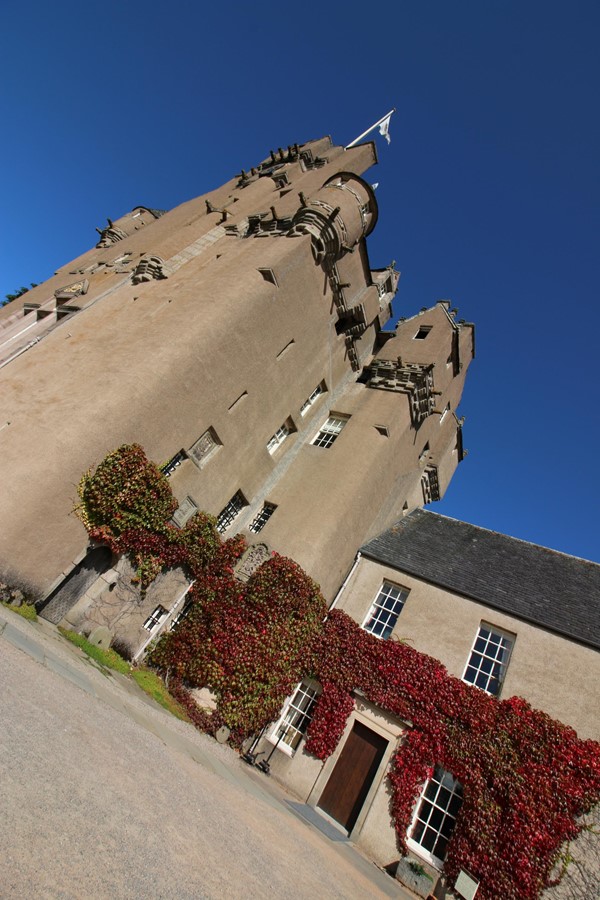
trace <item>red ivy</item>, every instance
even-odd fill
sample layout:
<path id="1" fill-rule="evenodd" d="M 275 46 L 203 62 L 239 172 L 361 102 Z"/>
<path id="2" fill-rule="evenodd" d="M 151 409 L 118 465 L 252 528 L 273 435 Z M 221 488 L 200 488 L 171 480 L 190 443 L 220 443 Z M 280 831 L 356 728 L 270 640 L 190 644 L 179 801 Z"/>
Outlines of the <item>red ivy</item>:
<path id="1" fill-rule="evenodd" d="M 575 821 L 600 800 L 600 747 L 596 742 L 579 740 L 574 730 L 554 720 L 519 697 L 500 701 L 448 674 L 442 663 L 399 642 L 379 640 L 362 629 L 342 611 L 332 610 L 318 639 L 316 675 L 324 689 L 311 724 L 306 749 L 323 759 L 335 749 L 351 709 L 343 699 L 358 689 L 369 701 L 412 724 L 394 757 L 389 777 L 392 792 L 392 813 L 400 849 L 406 851 L 406 836 L 421 787 L 438 763 L 453 774 L 463 785 L 464 799 L 447 851 L 444 870 L 452 887 L 461 869 L 469 870 L 480 882 L 479 895 L 484 900 L 534 900 L 551 882 L 551 873 L 562 844 L 574 838 L 579 830 Z"/>
<path id="2" fill-rule="evenodd" d="M 354 705 L 353 691 L 360 691 L 369 701 L 410 724 L 389 770 L 392 815 L 400 849 L 406 853 L 405 839 L 419 791 L 437 763 L 449 771 L 463 784 L 464 798 L 448 848 L 444 869 L 451 887 L 463 868 L 480 880 L 478 896 L 485 900 L 534 900 L 549 883 L 561 845 L 578 834 L 577 819 L 600 800 L 600 745 L 578 739 L 576 733 L 518 698 L 499 701 L 449 675 L 442 663 L 400 642 L 377 640 L 342 611 L 333 610 L 324 622 L 326 607 L 317 585 L 292 561 L 274 554 L 244 585 L 233 578 L 233 566 L 247 545 L 240 536 L 222 544 L 212 517 L 199 512 L 180 530 L 169 523 L 176 506 L 167 480 L 137 445 L 121 447 L 81 480 L 79 514 L 93 539 L 106 543 L 117 553 L 127 553 L 136 565 L 142 589 L 164 568 L 184 565 L 197 579 L 190 593 L 194 608 L 177 629 L 162 639 L 152 654 L 152 663 L 170 673 L 172 691 L 198 727 L 212 731 L 226 723 L 236 745 L 274 719 L 295 684 L 307 675 L 319 679 L 323 689 L 307 734 L 306 750 L 323 760 L 335 750 Z M 217 696 L 217 710 L 210 715 L 197 709 L 187 688 L 209 686 Z"/>

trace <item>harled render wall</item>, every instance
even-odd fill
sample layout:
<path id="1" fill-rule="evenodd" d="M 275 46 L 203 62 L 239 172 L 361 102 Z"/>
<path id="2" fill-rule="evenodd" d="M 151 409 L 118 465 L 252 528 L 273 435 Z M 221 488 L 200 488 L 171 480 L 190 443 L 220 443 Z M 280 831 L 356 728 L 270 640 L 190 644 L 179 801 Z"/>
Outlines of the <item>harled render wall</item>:
<path id="1" fill-rule="evenodd" d="M 585 685 L 600 684 L 600 654 L 591 648 L 447 590 L 363 557 L 336 604 L 362 625 L 384 581 L 389 581 L 410 591 L 392 634 L 395 638 L 408 641 L 412 647 L 441 661 L 452 675 L 462 678 L 480 623 L 485 622 L 514 636 L 515 640 L 500 697 L 522 696 L 535 707 L 575 729 L 580 738 L 599 740 L 600 732 L 595 691 L 586 690 Z"/>
<path id="2" fill-rule="evenodd" d="M 122 443 L 140 442 L 150 458 L 162 465 L 180 450 L 188 450 L 210 427 L 222 445 L 201 469 L 189 458 L 171 476 L 172 488 L 180 503 L 191 497 L 198 507 L 216 515 L 239 489 L 249 504 L 226 534 L 246 529 L 266 499 L 279 507 L 260 535 L 248 535 L 297 560 L 321 585 L 329 600 L 351 563 L 356 547 L 393 521 L 404 507 L 422 504 L 420 444 L 430 441 L 432 459 L 444 474 L 444 488 L 458 461 L 456 417 L 432 414 L 417 432 L 411 427 L 406 394 L 371 389 L 356 380 L 360 372 L 351 366 L 344 334 L 336 331 L 338 317 L 330 283 L 322 266 L 315 262 L 311 235 L 236 237 L 224 229 L 274 205 L 279 218 L 300 210 L 299 190 L 309 198 L 338 171 L 361 173 L 376 161 L 371 143 L 346 151 L 325 139 L 309 146 L 329 160 L 323 167 L 303 172 L 298 161 L 284 166 L 291 184 L 282 189 L 269 177 L 258 178 L 242 188 L 237 177 L 222 187 L 141 225 L 129 215 L 112 223 L 129 235 L 110 247 L 93 249 L 61 269 L 54 278 L 27 294 L 28 302 L 47 303 L 57 288 L 86 276 L 88 292 L 75 300 L 83 310 L 50 329 L 41 342 L 0 369 L 3 420 L 11 423 L 0 432 L 5 488 L 0 499 L 0 552 L 5 574 L 25 578 L 44 596 L 85 553 L 88 537 L 72 511 L 81 474 Z M 440 304 L 402 325 L 381 351 L 387 358 L 433 362 L 441 402 L 457 406 L 473 351 L 472 326 L 457 327 Z M 348 307 L 362 304 L 370 319 L 356 346 L 361 366 L 371 360 L 390 309 L 391 292 L 380 298 L 373 281 L 363 237 L 336 262 Z M 309 443 L 331 411 L 351 416 L 333 448 L 324 451 Z M 165 279 L 133 285 L 130 274 L 138 260 L 148 254 L 163 259 Z M 273 456 L 267 450 L 267 441 L 289 417 L 295 430 Z M 460 373 L 447 366 L 451 343 L 458 333 L 462 348 Z M 327 390 L 303 418 L 299 407 L 323 380 Z M 415 341 L 413 332 L 424 321 L 434 326 L 426 341 Z M 0 311 L 0 345 L 3 323 L 15 329 L 15 309 Z M 349 193 L 329 188 L 319 196 L 339 194 L 350 211 Z M 374 197 L 367 215 L 366 233 L 377 218 Z M 271 269 L 278 284 L 267 282 L 258 269 Z M 229 213 L 207 211 L 206 200 Z M 386 426 L 387 437 L 374 426 Z"/>

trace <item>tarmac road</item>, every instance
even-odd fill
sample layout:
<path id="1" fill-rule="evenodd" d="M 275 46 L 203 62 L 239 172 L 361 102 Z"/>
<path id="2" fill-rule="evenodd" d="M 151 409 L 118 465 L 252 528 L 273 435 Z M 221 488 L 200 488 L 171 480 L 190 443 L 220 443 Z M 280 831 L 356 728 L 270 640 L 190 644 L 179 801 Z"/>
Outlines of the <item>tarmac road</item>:
<path id="1" fill-rule="evenodd" d="M 410 898 L 400 885 L 359 854 L 351 844 L 332 841 L 298 817 L 286 806 L 286 797 L 276 785 L 248 769 L 233 752 L 163 712 L 122 678 L 105 675 L 45 623 L 31 624 L 0 607 L 0 831 L 3 849 L 0 871 L 0 898 L 137 898 L 256 898 L 269 895 L 281 898 Z"/>

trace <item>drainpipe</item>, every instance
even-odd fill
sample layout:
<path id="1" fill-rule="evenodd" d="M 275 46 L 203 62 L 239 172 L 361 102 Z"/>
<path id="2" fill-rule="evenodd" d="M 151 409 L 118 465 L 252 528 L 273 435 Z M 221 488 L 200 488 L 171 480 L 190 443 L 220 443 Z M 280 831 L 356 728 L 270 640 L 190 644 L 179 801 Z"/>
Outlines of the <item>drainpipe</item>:
<path id="1" fill-rule="evenodd" d="M 362 555 L 360 551 L 359 551 L 356 556 L 355 560 L 349 572 L 329 608 L 328 612 L 335 608 L 348 582 L 352 576 L 360 560 Z"/>

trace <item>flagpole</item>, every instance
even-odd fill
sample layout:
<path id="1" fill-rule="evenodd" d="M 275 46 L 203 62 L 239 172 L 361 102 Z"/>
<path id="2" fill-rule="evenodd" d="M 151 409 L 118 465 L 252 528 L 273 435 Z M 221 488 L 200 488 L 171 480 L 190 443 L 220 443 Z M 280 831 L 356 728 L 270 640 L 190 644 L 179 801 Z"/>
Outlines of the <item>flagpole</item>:
<path id="1" fill-rule="evenodd" d="M 352 147 L 358 143 L 369 134 L 374 130 L 393 114 L 397 110 L 394 108 L 385 115 L 373 125 L 368 129 L 360 135 L 345 147 L 346 150 Z"/>

